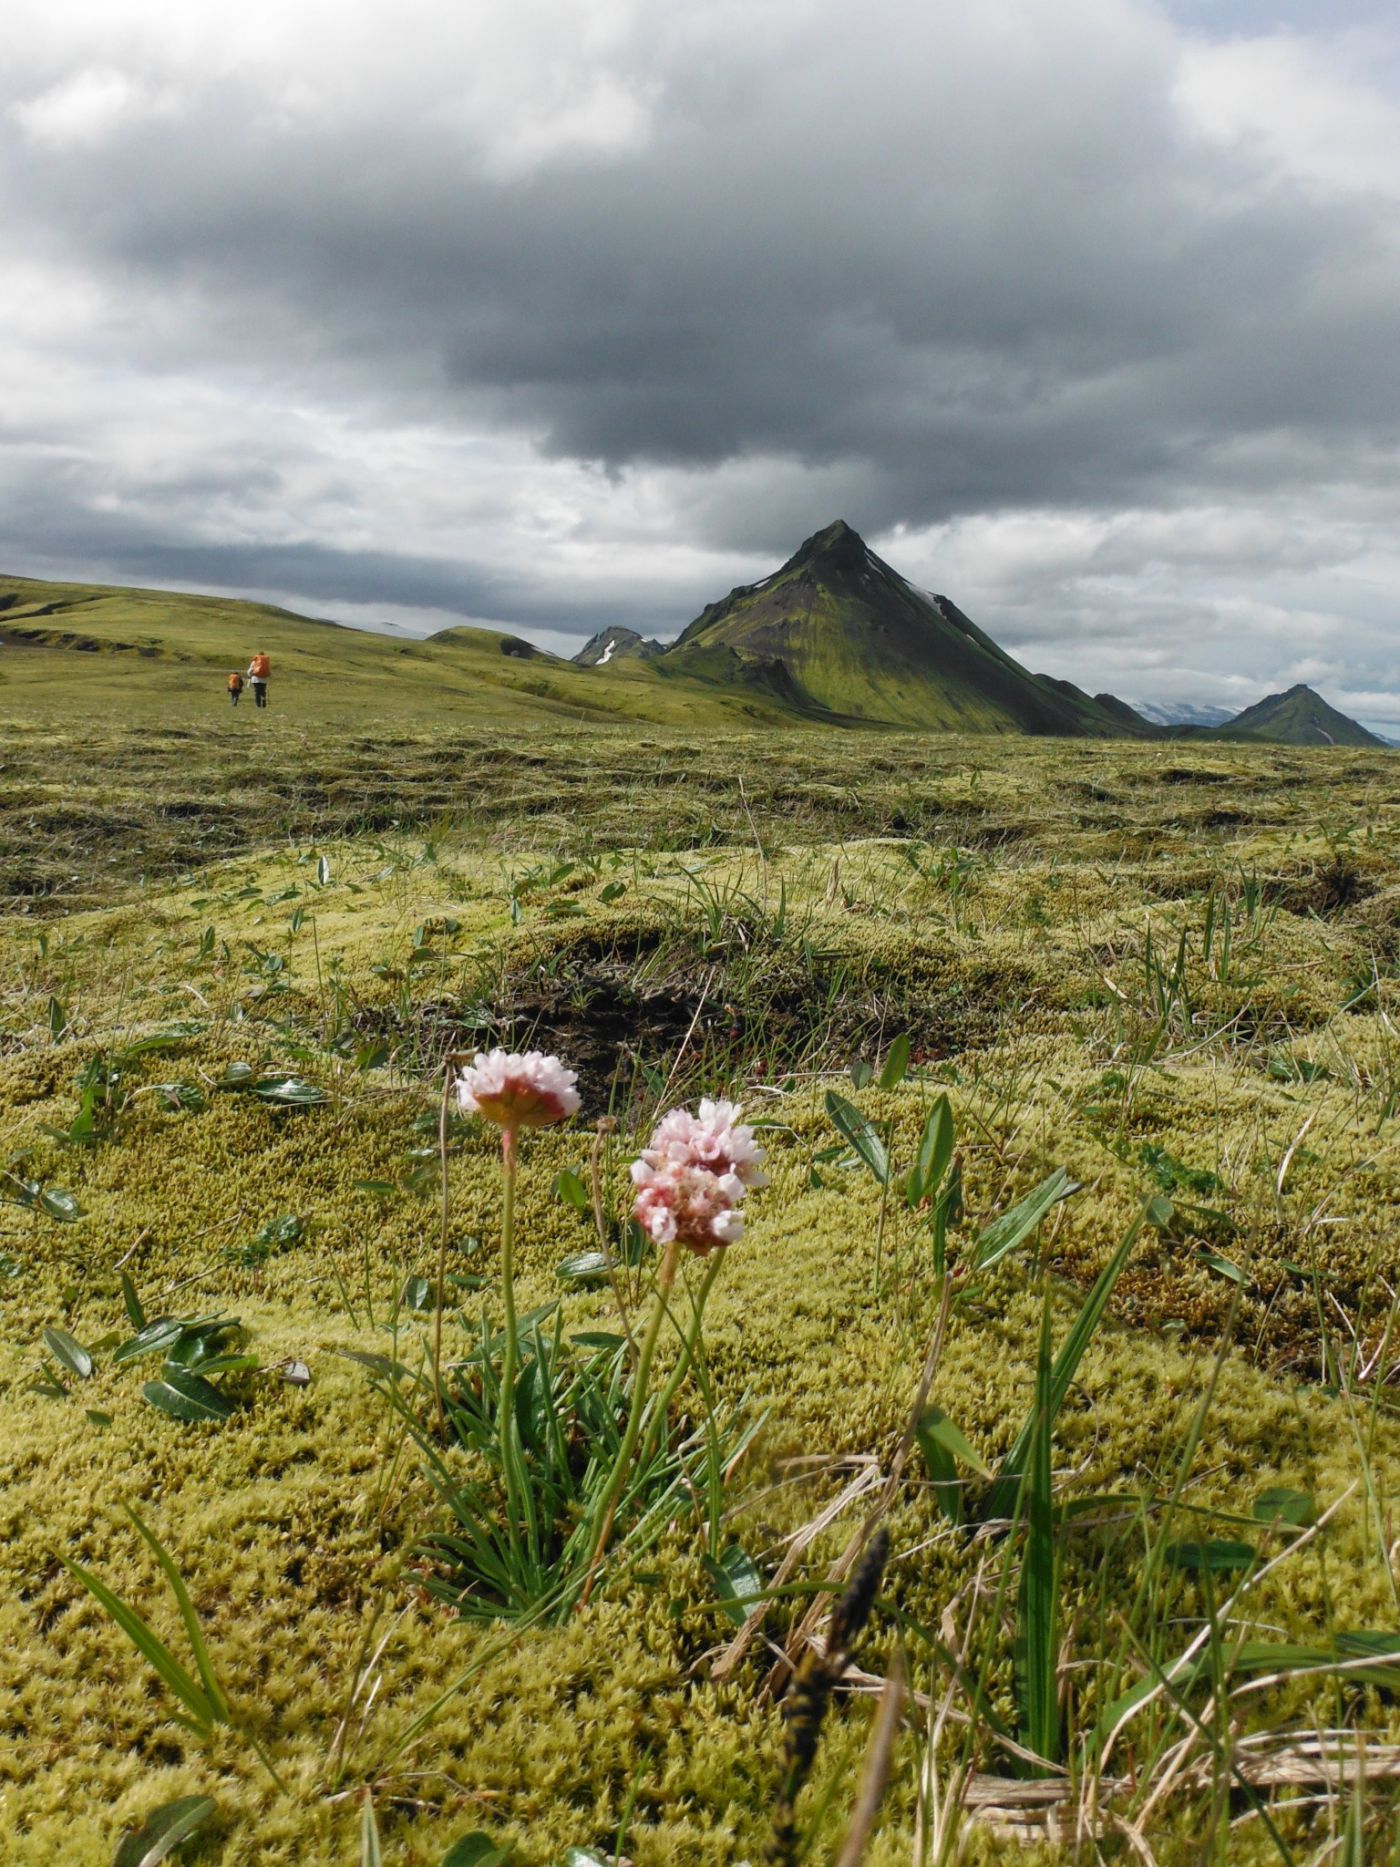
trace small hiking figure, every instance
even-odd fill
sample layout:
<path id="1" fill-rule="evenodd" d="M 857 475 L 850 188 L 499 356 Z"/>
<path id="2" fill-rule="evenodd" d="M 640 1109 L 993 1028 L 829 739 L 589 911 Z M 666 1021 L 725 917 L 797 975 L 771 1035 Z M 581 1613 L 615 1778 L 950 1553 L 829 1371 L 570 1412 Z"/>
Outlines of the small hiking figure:
<path id="1" fill-rule="evenodd" d="M 248 672 L 252 684 L 255 706 L 260 709 L 267 707 L 267 686 L 270 670 L 270 663 L 268 655 L 260 651 L 253 656 Z"/>
<path id="2" fill-rule="evenodd" d="M 244 685 L 244 676 L 237 670 L 228 675 L 227 685 L 231 704 L 234 708 L 238 705 Z"/>

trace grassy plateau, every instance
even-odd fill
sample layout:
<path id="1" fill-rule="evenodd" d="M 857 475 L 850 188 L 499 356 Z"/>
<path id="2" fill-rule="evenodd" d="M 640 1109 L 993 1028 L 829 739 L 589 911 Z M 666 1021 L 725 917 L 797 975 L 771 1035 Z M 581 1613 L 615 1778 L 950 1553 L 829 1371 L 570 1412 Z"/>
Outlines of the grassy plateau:
<path id="1" fill-rule="evenodd" d="M 0 1858 L 7 1863 L 601 1863 L 1066 1861 L 1352 1863 L 1400 1859 L 1400 1296 L 1396 1287 L 1400 1042 L 1400 767 L 1388 752 L 774 728 L 759 698 L 510 656 L 482 631 L 406 647 L 243 605 L 4 582 L 0 624 Z M 768 1157 L 741 1240 L 663 1277 L 666 1260 L 632 1223 L 629 1166 L 665 1109 L 736 1099 Z M 578 1074 L 579 1114 L 520 1139 L 517 1191 L 493 1130 L 442 1097 L 450 1059 L 493 1045 L 552 1052 Z M 274 659 L 270 710 L 228 707 L 221 676 L 264 646 Z"/>

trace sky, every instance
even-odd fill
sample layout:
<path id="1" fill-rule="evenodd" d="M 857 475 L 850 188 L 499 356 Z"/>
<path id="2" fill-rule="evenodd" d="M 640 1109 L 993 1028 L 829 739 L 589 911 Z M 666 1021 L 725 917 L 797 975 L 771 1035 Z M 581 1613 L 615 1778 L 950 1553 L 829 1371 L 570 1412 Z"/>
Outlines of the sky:
<path id="1" fill-rule="evenodd" d="M 610 622 L 667 638 L 734 585 L 758 579 L 839 516 L 916 585 L 945 594 L 1031 667 L 1131 698 L 1243 704 L 1303 679 L 1361 718 L 1400 723 L 1400 21 L 1392 0 L 864 0 L 238 0 L 7 0 L 0 22 L 0 570 L 266 596 L 312 614 L 416 634 L 466 621 L 517 632 L 564 653 Z"/>

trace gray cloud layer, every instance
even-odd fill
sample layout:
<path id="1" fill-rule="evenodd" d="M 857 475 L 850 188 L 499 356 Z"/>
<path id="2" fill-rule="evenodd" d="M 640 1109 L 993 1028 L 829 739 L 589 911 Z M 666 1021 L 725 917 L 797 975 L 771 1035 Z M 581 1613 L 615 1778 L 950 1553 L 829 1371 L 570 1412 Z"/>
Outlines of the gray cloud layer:
<path id="1" fill-rule="evenodd" d="M 1400 441 L 1400 137 L 1395 44 L 1374 7 L 1321 19 L 1300 3 L 1272 36 L 1241 0 L 1232 37 L 1199 35 L 1206 9 L 1184 0 L 1168 12 L 1131 0 L 986 0 L 976 8 L 880 0 L 856 13 L 829 0 L 712 0 L 687 11 L 648 0 L 534 0 L 511 13 L 418 0 L 403 9 L 250 3 L 237 22 L 191 19 L 162 0 L 18 2 L 0 28 L 0 253 L 11 286 L 0 312 L 0 564 L 276 592 L 309 608 L 378 605 L 568 634 L 614 619 L 665 632 L 840 512 L 918 580 L 945 590 L 1037 664 L 1134 693 L 1244 700 L 1305 666 L 1350 703 L 1400 714 L 1395 472 Z"/>

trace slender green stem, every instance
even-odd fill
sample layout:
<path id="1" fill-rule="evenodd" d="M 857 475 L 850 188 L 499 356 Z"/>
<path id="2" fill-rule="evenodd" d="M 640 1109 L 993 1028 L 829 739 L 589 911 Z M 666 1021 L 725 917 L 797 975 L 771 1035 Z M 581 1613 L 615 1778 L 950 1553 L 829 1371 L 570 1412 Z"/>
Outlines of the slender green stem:
<path id="1" fill-rule="evenodd" d="M 450 1209 L 450 1187 L 448 1165 L 449 1100 L 454 1074 L 453 1064 L 450 1058 L 445 1065 L 439 1115 L 440 1233 L 436 1283 L 433 1347 L 433 1382 L 439 1436 L 445 1440 L 447 1433 L 441 1377 L 441 1354 Z"/>
<path id="2" fill-rule="evenodd" d="M 505 1314 L 501 1380 L 498 1420 L 502 1463 L 507 1497 L 508 1530 L 512 1546 L 517 1542 L 520 1513 L 517 1495 L 514 1436 L 518 1346 L 514 1285 L 513 1245 L 517 1150 L 514 1130 L 502 1129 L 503 1205 L 501 1252 L 502 1295 Z"/>
<path id="3" fill-rule="evenodd" d="M 694 1302 L 693 1314 L 677 1363 L 660 1394 L 650 1427 L 640 1455 L 643 1464 L 653 1452 L 659 1433 L 664 1427 L 671 1404 L 679 1387 L 695 1358 L 700 1339 L 705 1305 L 724 1258 L 723 1249 L 712 1253 Z"/>
<path id="4" fill-rule="evenodd" d="M 651 1365 L 677 1267 L 680 1246 L 674 1241 L 666 1246 L 657 1275 L 655 1298 L 639 1354 L 629 1418 L 607 1486 L 598 1507 L 599 1525 L 579 1605 L 585 1607 L 591 1595 L 598 1569 L 606 1550 L 618 1501 L 633 1462 L 645 1407 Z"/>

